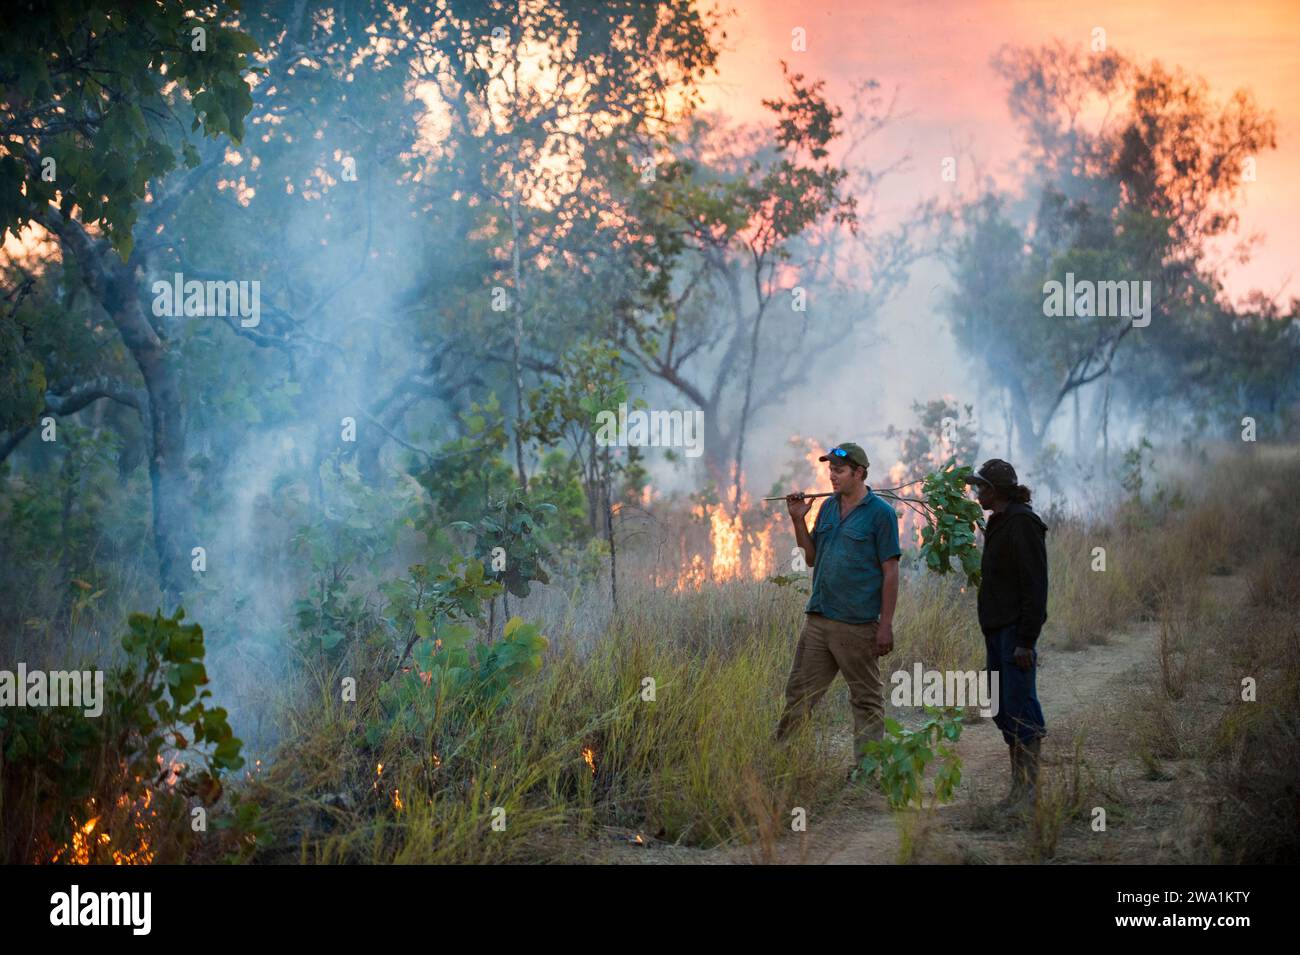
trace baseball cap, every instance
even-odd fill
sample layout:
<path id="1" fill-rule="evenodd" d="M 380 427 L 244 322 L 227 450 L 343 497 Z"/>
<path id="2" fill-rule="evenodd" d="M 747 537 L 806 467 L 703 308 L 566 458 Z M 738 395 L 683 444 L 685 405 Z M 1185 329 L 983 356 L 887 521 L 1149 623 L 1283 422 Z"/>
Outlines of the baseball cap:
<path id="1" fill-rule="evenodd" d="M 1012 488 L 1018 485 L 1018 478 L 1012 464 L 1000 459 L 989 459 L 981 465 L 976 474 L 967 479 L 967 484 L 985 484 L 999 488 Z"/>
<path id="2" fill-rule="evenodd" d="M 817 460 L 824 462 L 834 459 L 848 462 L 865 468 L 870 466 L 866 453 L 857 443 L 844 442 L 837 445 Z"/>

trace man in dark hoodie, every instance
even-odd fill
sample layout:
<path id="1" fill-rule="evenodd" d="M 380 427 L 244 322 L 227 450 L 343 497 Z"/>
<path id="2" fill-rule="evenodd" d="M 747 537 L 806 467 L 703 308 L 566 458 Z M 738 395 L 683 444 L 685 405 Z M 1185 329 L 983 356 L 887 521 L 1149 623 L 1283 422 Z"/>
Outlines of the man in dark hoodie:
<path id="1" fill-rule="evenodd" d="M 990 459 L 968 481 L 976 487 L 979 505 L 991 513 L 986 526 L 978 604 L 979 621 L 985 637 L 988 670 L 998 673 L 998 710 L 994 719 L 1010 749 L 1012 784 L 1003 807 L 1014 807 L 1035 799 L 1041 741 L 1046 732 L 1042 710 L 1036 692 L 1036 643 L 1047 615 L 1048 572 L 1045 540 L 1046 526 L 1030 505 L 1031 491 L 1019 484 L 1014 468 L 1004 460 Z"/>

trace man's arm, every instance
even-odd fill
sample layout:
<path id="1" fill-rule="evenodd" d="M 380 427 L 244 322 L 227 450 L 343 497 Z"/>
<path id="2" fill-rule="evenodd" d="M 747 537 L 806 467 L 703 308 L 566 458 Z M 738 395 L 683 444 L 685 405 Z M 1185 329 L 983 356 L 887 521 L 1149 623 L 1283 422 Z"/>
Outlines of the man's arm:
<path id="1" fill-rule="evenodd" d="M 897 600 L 899 585 L 899 558 L 896 556 L 884 561 L 881 566 L 883 575 L 881 616 L 877 632 L 877 651 L 879 655 L 884 655 L 892 651 L 893 647 L 892 623 Z"/>
<path id="2" fill-rule="evenodd" d="M 898 530 L 898 517 L 892 507 L 886 507 L 876 520 L 876 545 L 882 573 L 881 616 L 877 631 L 877 655 L 885 655 L 893 650 L 892 623 L 898 595 L 901 548 Z"/>
<path id="3" fill-rule="evenodd" d="M 1011 537 L 1012 552 L 1018 578 L 1020 601 L 1017 646 L 1028 648 L 1034 648 L 1047 615 L 1048 581 L 1047 559 L 1045 543 L 1032 518 L 1019 516 L 1008 529 Z"/>
<path id="4" fill-rule="evenodd" d="M 802 494 L 787 495 L 787 504 L 794 528 L 797 545 L 803 550 L 808 567 L 814 567 L 816 555 L 816 548 L 806 524 L 806 517 L 812 506 L 811 500 L 804 498 Z"/>

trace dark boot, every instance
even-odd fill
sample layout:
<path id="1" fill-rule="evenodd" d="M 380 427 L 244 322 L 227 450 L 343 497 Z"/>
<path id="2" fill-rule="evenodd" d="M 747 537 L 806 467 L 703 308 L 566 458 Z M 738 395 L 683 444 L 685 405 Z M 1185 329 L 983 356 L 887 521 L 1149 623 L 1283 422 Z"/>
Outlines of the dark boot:
<path id="1" fill-rule="evenodd" d="M 1041 739 L 1036 737 L 1027 742 L 1014 741 L 1009 747 L 1011 767 L 1011 787 L 1007 797 L 999 802 L 998 807 L 1005 810 L 1019 810 L 1030 808 L 1035 804 L 1040 761 Z"/>
<path id="2" fill-rule="evenodd" d="M 1023 795 L 1023 773 L 1021 767 L 1022 762 L 1021 747 L 1014 741 L 1008 746 L 1010 761 L 1010 775 L 1011 783 L 1008 795 L 998 802 L 998 808 L 1007 809 L 1019 802 Z"/>
<path id="3" fill-rule="evenodd" d="M 1039 769 L 1040 764 L 1041 738 L 1035 737 L 1029 742 L 1022 744 L 1021 769 L 1024 780 L 1024 794 L 1027 801 L 1032 805 L 1036 798 Z"/>

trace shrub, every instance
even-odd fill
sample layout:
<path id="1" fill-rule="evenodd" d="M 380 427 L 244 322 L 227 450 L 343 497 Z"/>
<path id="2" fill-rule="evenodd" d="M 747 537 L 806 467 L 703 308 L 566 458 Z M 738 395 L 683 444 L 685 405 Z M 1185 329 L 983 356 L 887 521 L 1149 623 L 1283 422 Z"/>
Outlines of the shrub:
<path id="1" fill-rule="evenodd" d="M 183 609 L 173 616 L 132 614 L 121 642 L 126 660 L 105 676 L 102 714 L 92 719 L 76 708 L 8 708 L 0 713 L 0 818 L 6 864 L 41 861 L 143 863 L 181 860 L 190 835 L 190 802 L 211 808 L 222 796 L 221 774 L 242 767 L 241 741 L 233 735 L 224 709 L 209 704 L 203 632 L 197 624 L 182 625 Z M 235 836 L 248 835 L 255 818 L 246 808 Z"/>
<path id="2" fill-rule="evenodd" d="M 922 782 L 927 764 L 938 759 L 938 769 L 934 782 L 934 803 L 950 802 L 961 778 L 961 761 L 950 743 L 955 743 L 961 734 L 963 715 L 954 708 L 939 709 L 926 706 L 927 717 L 916 730 L 910 730 L 891 718 L 885 720 L 886 735 L 883 739 L 867 742 L 861 763 L 853 774 L 854 780 L 877 778 L 892 808 L 903 808 L 915 803 L 917 808 L 923 808 Z"/>

